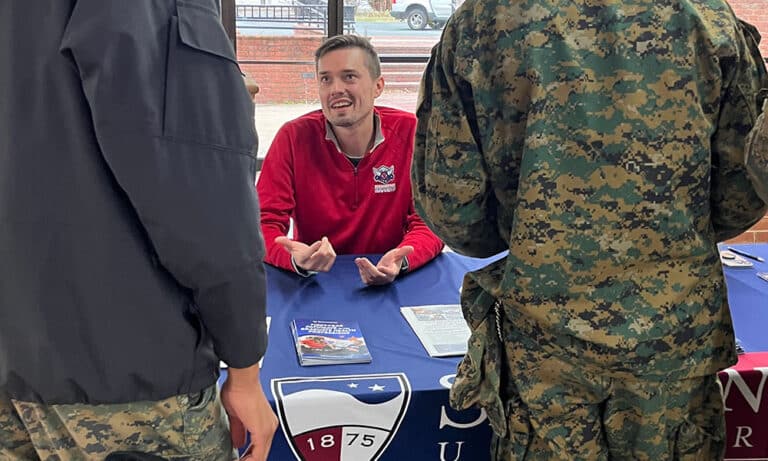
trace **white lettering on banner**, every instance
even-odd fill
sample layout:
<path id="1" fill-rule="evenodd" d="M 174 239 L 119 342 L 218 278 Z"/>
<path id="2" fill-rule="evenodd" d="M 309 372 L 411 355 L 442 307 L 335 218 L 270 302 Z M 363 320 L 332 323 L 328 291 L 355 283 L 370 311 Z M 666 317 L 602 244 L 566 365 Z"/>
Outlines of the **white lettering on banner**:
<path id="1" fill-rule="evenodd" d="M 768 377 L 768 367 L 757 367 L 752 370 L 761 372 L 761 379 L 756 393 L 753 393 L 742 377 L 739 372 L 731 368 L 724 370 L 728 376 L 725 387 L 723 390 L 724 402 L 729 396 L 732 383 L 734 382 L 745 400 L 750 406 L 755 413 L 759 413 L 765 382 Z M 727 412 L 732 410 L 726 407 Z"/>
<path id="2" fill-rule="evenodd" d="M 733 446 L 735 448 L 742 447 L 741 442 L 742 441 L 746 447 L 752 448 L 754 446 L 746 439 L 752 435 L 752 428 L 748 426 L 737 426 L 737 433 L 735 442 Z M 747 430 L 746 434 L 742 434 L 743 429 Z"/>
<path id="3" fill-rule="evenodd" d="M 726 398 L 722 383 L 719 378 L 716 381 L 720 392 L 724 407 L 724 412 L 732 411 L 732 409 L 728 408 L 726 402 Z M 727 379 L 730 380 L 730 378 Z"/>
<path id="4" fill-rule="evenodd" d="M 443 387 L 447 389 L 451 389 L 456 374 L 450 374 L 444 376 L 440 378 L 439 382 Z"/>
<path id="5" fill-rule="evenodd" d="M 446 426 L 450 426 L 459 429 L 468 429 L 477 426 L 487 419 L 487 415 L 484 409 L 481 409 L 480 414 L 476 420 L 468 423 L 459 423 L 452 420 L 448 417 L 444 404 L 441 408 L 440 424 L 439 429 L 442 429 Z"/>
<path id="6" fill-rule="evenodd" d="M 445 449 L 449 442 L 439 442 L 440 450 L 440 461 L 449 461 L 445 457 Z M 455 442 L 457 446 L 456 455 L 451 461 L 459 461 L 461 456 L 461 450 L 464 440 Z"/>

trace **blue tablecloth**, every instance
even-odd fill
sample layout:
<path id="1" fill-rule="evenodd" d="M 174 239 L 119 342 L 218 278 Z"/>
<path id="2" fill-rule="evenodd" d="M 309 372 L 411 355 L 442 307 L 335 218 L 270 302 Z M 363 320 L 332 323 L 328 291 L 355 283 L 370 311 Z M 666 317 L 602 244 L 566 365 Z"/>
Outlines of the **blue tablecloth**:
<path id="1" fill-rule="evenodd" d="M 737 337 L 746 352 L 761 352 L 768 351 L 768 283 L 756 276 L 758 272 L 768 272 L 768 262 L 762 262 L 750 260 L 753 264 L 753 268 L 734 268 L 724 267 L 732 316 Z M 768 261 L 768 244 L 742 244 L 730 246 L 764 258 Z M 726 249 L 727 245 L 722 245 L 720 249 Z"/>
<path id="2" fill-rule="evenodd" d="M 430 358 L 400 312 L 400 306 L 431 304 L 457 303 L 464 273 L 487 265 L 492 259 L 476 260 L 445 252 L 431 263 L 385 287 L 366 287 L 361 281 L 352 256 L 339 256 L 331 272 L 304 279 L 278 269 L 268 268 L 268 312 L 271 317 L 270 342 L 262 367 L 262 382 L 268 394 L 279 403 L 276 407 L 281 418 L 281 432 L 275 438 L 269 460 L 300 459 L 292 453 L 301 452 L 304 459 L 364 461 L 368 459 L 395 460 L 440 460 L 442 450 L 444 460 L 465 459 L 479 461 L 488 459 L 490 430 L 483 414 L 476 410 L 456 413 L 448 404 L 448 392 L 459 358 Z M 370 364 L 304 367 L 299 366 L 291 337 L 290 322 L 296 318 L 326 320 L 357 321 L 374 360 Z M 305 381 L 300 378 L 338 376 L 346 376 L 342 379 Z M 324 404 L 312 396 L 323 392 L 332 399 Z M 298 394 L 299 404 L 293 404 L 285 395 Z M 385 405 L 401 408 L 379 411 Z M 461 425 L 470 425 L 474 430 L 462 429 Z M 376 413 L 386 415 L 382 421 L 377 418 Z M 343 394 L 345 388 L 351 397 Z"/>
<path id="3" fill-rule="evenodd" d="M 270 342 L 262 367 L 262 382 L 282 422 L 274 441 L 269 460 L 289 461 L 293 459 L 363 461 L 371 459 L 398 460 L 485 461 L 489 459 L 490 430 L 484 414 L 476 409 L 457 413 L 448 406 L 448 390 L 460 358 L 430 358 L 400 312 L 400 306 L 458 303 L 461 282 L 465 272 L 482 267 L 495 258 L 477 260 L 445 252 L 431 263 L 385 287 L 367 287 L 361 282 L 352 256 L 339 256 L 332 271 L 306 279 L 268 267 L 268 312 L 271 317 Z M 374 360 L 369 364 L 305 367 L 299 366 L 289 324 L 296 318 L 358 322 Z M 729 296 L 737 335 L 747 351 L 768 351 L 768 335 L 763 331 L 768 323 L 768 284 L 757 277 L 755 272 L 768 270 L 768 265 L 756 262 L 752 269 L 726 269 Z M 739 245 L 743 250 L 768 257 L 768 245 Z"/>

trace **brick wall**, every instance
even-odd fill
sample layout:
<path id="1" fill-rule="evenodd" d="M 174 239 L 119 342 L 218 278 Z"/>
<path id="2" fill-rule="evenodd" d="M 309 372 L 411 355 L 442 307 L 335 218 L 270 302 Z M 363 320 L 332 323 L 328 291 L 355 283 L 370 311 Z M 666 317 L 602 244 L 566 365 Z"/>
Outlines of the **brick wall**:
<path id="1" fill-rule="evenodd" d="M 731 243 L 768 243 L 768 215 L 767 215 L 751 229 L 735 238 L 727 242 Z"/>
<path id="2" fill-rule="evenodd" d="M 282 104 L 317 102 L 317 85 L 315 79 L 314 52 L 321 43 L 323 36 L 308 36 L 238 36 L 237 52 L 239 61 L 246 61 L 241 66 L 244 73 L 258 84 L 259 92 L 255 98 L 256 103 L 261 104 L 275 103 Z M 250 61 L 270 61 L 270 64 L 246 64 Z M 301 63 L 287 64 L 292 61 Z"/>
<path id="3" fill-rule="evenodd" d="M 736 14 L 742 19 L 754 25 L 760 31 L 763 38 L 760 45 L 761 51 L 764 57 L 768 57 L 768 0 L 728 0 Z"/>

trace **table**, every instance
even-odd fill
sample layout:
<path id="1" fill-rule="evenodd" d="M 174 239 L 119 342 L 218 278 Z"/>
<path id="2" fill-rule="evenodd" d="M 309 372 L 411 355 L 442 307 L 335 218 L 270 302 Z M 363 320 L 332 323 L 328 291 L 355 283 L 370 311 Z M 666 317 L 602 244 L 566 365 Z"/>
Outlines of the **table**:
<path id="1" fill-rule="evenodd" d="M 448 392 L 460 358 L 430 358 L 400 313 L 400 306 L 430 304 L 457 303 L 464 273 L 486 265 L 490 260 L 476 260 L 445 252 L 427 265 L 385 287 L 366 287 L 361 281 L 352 256 L 339 256 L 332 271 L 306 279 L 268 266 L 268 313 L 270 317 L 270 341 L 262 367 L 262 382 L 281 419 L 281 427 L 275 437 L 269 460 L 283 461 L 300 458 L 293 453 L 300 453 L 305 460 L 431 460 L 488 459 L 490 432 L 484 413 L 478 410 L 457 412 L 448 405 Z M 296 318 L 324 320 L 358 321 L 374 361 L 369 364 L 299 367 L 290 331 L 290 322 Z"/>
<path id="2" fill-rule="evenodd" d="M 268 313 L 271 317 L 270 342 L 262 367 L 262 384 L 280 418 L 281 427 L 275 437 L 269 460 L 284 461 L 295 459 L 361 461 L 379 459 L 383 461 L 435 460 L 444 461 L 489 461 L 489 443 L 491 432 L 484 413 L 478 410 L 455 411 L 448 405 L 448 392 L 460 358 L 430 358 L 400 313 L 399 307 L 409 305 L 457 303 L 463 273 L 487 265 L 492 259 L 478 260 L 444 252 L 431 263 L 385 287 L 365 287 L 361 282 L 352 256 L 339 256 L 331 272 L 304 279 L 272 267 L 268 268 Z M 728 444 L 727 460 L 768 460 L 768 409 L 761 403 L 768 392 L 764 386 L 768 372 L 768 351 L 768 337 L 763 330 L 768 323 L 768 284 L 755 276 L 756 269 L 727 269 L 726 274 L 736 333 L 749 354 L 741 355 L 740 364 L 720 374 L 727 406 Z M 369 364 L 299 367 L 290 331 L 290 322 L 295 318 L 325 320 L 358 321 L 374 361 Z M 768 257 L 768 245 L 738 245 L 742 249 Z M 756 268 L 768 272 L 768 265 L 756 263 Z"/>
<path id="3" fill-rule="evenodd" d="M 768 272 L 768 263 L 753 262 L 754 268 L 732 268 L 724 267 L 732 316 L 737 337 L 746 353 L 740 356 L 738 364 L 731 368 L 725 370 L 719 374 L 726 406 L 727 445 L 726 460 L 768 461 L 768 390 L 765 385 L 768 377 L 768 283 L 757 277 L 757 272 Z M 768 244 L 741 244 L 732 246 L 768 260 Z"/>

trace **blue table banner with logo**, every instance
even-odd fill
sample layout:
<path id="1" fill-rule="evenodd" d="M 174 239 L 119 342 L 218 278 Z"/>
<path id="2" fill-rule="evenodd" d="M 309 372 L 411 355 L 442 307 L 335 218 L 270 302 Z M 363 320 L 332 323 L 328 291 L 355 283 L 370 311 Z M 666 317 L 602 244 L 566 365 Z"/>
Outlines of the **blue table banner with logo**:
<path id="1" fill-rule="evenodd" d="M 448 395 L 460 357 L 431 359 L 399 311 L 400 307 L 433 304 L 455 304 L 459 302 L 459 290 L 465 272 L 483 267 L 499 257 L 480 259 L 467 258 L 453 253 L 443 253 L 432 262 L 384 287 L 366 287 L 361 281 L 352 256 L 338 256 L 332 271 L 307 278 L 268 266 L 268 314 L 271 318 L 269 345 L 262 367 L 262 384 L 282 424 L 274 438 L 269 460 L 276 461 L 304 460 L 309 461 L 489 461 L 491 431 L 484 413 L 478 410 L 456 411 L 449 406 Z M 358 322 L 372 356 L 372 363 L 305 367 L 299 366 L 289 324 L 295 318 Z M 739 293 L 729 292 L 738 337 L 749 346 L 764 345 L 764 332 L 753 338 L 756 324 L 762 332 L 768 321 L 768 309 L 758 323 L 751 308 L 750 325 L 740 326 Z M 753 274 L 738 272 L 737 278 L 747 277 L 765 296 L 768 285 Z M 767 252 L 768 246 L 743 246 L 749 250 Z M 751 303 L 751 291 L 745 290 L 745 300 Z M 727 414 L 729 424 L 739 415 Z M 735 278 L 726 271 L 727 278 L 735 284 Z"/>
<path id="2" fill-rule="evenodd" d="M 427 460 L 461 461 L 488 461 L 491 431 L 484 413 L 478 410 L 456 411 L 449 407 L 448 394 L 460 357 L 431 359 L 399 311 L 402 306 L 457 303 L 464 273 L 484 266 L 495 259 L 473 259 L 446 252 L 427 265 L 383 287 L 367 287 L 361 281 L 353 256 L 338 256 L 332 271 L 305 278 L 268 266 L 268 313 L 270 317 L 269 346 L 262 364 L 262 384 L 280 419 L 280 427 L 274 439 L 269 461 L 304 460 L 308 461 Z M 299 365 L 289 326 L 295 318 L 358 322 L 372 356 L 372 363 L 303 367 Z M 369 256 L 375 264 L 380 256 Z"/>

